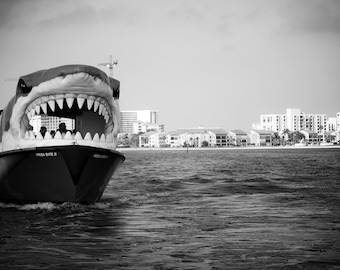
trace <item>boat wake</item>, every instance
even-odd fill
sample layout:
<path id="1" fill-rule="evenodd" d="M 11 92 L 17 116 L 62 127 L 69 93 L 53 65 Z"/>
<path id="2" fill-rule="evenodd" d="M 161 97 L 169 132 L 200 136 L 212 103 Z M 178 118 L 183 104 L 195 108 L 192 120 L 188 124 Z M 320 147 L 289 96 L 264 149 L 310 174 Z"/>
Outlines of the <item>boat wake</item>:
<path id="1" fill-rule="evenodd" d="M 24 204 L 6 203 L 0 202 L 0 208 L 4 209 L 7 208 L 14 208 L 18 210 L 28 211 L 32 210 L 36 210 L 40 209 L 45 210 L 51 210 L 55 209 L 58 205 L 50 202 L 42 202 L 31 204 Z"/>
<path id="2" fill-rule="evenodd" d="M 83 211 L 87 209 L 98 209 L 103 210 L 111 208 L 114 204 L 115 203 L 107 202 L 97 202 L 92 204 L 86 205 L 78 203 L 70 202 L 59 204 L 51 202 L 40 202 L 36 203 L 24 204 L 6 203 L 0 202 L 0 209 L 16 209 L 22 211 L 29 211 L 42 210 L 46 211 L 65 210 L 74 210 Z"/>

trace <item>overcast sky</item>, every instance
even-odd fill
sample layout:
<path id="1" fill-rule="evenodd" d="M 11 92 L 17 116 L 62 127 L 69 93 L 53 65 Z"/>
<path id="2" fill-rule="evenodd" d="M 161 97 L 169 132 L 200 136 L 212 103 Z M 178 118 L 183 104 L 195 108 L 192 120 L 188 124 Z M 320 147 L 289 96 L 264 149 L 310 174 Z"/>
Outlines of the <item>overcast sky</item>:
<path id="1" fill-rule="evenodd" d="M 252 123 L 259 122 L 260 114 L 275 113 L 285 113 L 286 108 L 300 108 L 307 113 L 326 113 L 330 118 L 340 111 L 340 1 L 334 0 L 161 0 L 50 0 L 7 0 L 0 0 L 0 108 L 4 107 L 15 92 L 16 82 L 5 79 L 15 78 L 42 69 L 68 64 L 86 64 L 95 66 L 99 63 L 108 61 L 110 53 L 119 60 L 119 65 L 114 70 L 114 77 L 121 81 L 121 110 L 155 109 L 159 111 L 161 122 L 165 124 L 168 131 L 178 128 L 203 126 L 250 130 Z"/>

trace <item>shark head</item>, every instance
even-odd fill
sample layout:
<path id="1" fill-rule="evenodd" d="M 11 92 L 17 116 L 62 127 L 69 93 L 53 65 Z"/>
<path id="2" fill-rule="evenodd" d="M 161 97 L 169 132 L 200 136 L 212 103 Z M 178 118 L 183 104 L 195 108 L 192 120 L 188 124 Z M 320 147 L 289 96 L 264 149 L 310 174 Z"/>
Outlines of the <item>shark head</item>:
<path id="1" fill-rule="evenodd" d="M 68 65 L 39 71 L 20 77 L 18 82 L 16 93 L 2 112 L 0 118 L 0 151 L 8 151 L 43 146 L 72 145 L 76 144 L 97 147 L 112 150 L 116 148 L 119 125 L 119 81 L 107 76 L 104 72 L 92 66 L 80 65 Z M 63 133 L 58 130 L 53 137 L 49 130 L 44 134 L 38 133 L 34 134 L 30 125 L 32 118 L 38 115 L 47 122 L 49 118 L 62 117 L 73 119 L 75 126 L 75 130 Z"/>

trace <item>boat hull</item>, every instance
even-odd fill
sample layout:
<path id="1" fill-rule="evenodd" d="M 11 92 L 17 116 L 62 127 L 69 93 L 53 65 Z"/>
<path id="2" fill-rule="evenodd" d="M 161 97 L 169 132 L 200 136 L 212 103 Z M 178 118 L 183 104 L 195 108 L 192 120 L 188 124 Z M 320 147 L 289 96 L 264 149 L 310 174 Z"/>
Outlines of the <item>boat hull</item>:
<path id="1" fill-rule="evenodd" d="M 125 159 L 124 155 L 116 151 L 107 150 L 88 146 L 70 145 L 72 146 L 65 146 L 40 147 L 7 152 L 0 154 L 0 200 L 5 201 L 27 202 L 38 201 L 64 202 L 68 201 L 82 203 L 93 203 L 99 200 L 112 176 Z"/>

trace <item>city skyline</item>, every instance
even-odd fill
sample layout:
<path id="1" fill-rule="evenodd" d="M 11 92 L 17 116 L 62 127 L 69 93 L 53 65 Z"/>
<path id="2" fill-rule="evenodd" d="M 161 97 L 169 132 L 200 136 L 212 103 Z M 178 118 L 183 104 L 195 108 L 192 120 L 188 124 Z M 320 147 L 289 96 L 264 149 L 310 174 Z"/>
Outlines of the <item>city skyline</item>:
<path id="1" fill-rule="evenodd" d="M 150 132 L 163 133 L 172 133 L 181 130 L 188 130 L 192 129 L 197 130 L 207 130 L 211 129 L 248 132 L 253 131 L 265 131 L 276 132 L 280 134 L 287 132 L 314 132 L 316 133 L 340 131 L 340 111 L 334 115 L 307 113 L 298 108 L 287 108 L 285 114 L 279 113 L 263 114 L 259 116 L 259 123 L 253 123 L 251 128 L 244 129 L 236 128 L 231 130 L 224 127 L 201 126 L 195 127 L 176 127 L 175 129 L 169 130 L 165 129 L 166 124 L 159 122 L 159 111 L 151 110 L 129 110 L 120 112 L 120 128 L 119 133 L 124 134 L 142 134 Z M 42 125 L 46 127 L 48 131 L 57 130 L 61 122 L 65 122 L 67 129 L 72 131 L 74 128 L 74 119 L 70 118 L 48 116 L 46 115 L 37 115 L 31 119 L 30 124 L 33 128 L 33 132 L 37 135 Z"/>
<path id="2" fill-rule="evenodd" d="M 328 131 L 328 127 L 325 126 L 331 118 L 336 119 L 336 123 L 330 123 L 334 127 L 329 131 L 336 130 L 340 130 L 340 110 L 333 115 L 329 115 L 322 113 L 306 112 L 300 108 L 286 108 L 285 113 L 277 112 L 262 114 L 257 117 L 259 121 L 251 124 L 251 126 L 245 129 L 237 128 L 227 130 L 237 130 L 248 131 L 253 130 L 274 131 L 281 132 L 287 129 L 292 132 L 301 130 L 310 131 L 319 131 L 321 125 L 323 130 Z M 167 132 L 173 132 L 180 129 L 228 129 L 223 126 L 214 126 L 210 125 L 200 126 L 191 126 L 175 127 L 174 129 L 170 130 L 166 128 L 166 123 L 155 121 L 145 121 L 141 117 L 137 117 L 138 113 L 148 113 L 143 117 L 149 119 L 149 113 L 153 112 L 157 114 L 157 119 L 159 119 L 159 111 L 151 110 L 129 110 L 121 112 L 121 124 L 131 126 L 128 132 L 121 128 L 121 133 L 131 133 L 133 129 L 132 128 L 133 122 L 143 122 L 151 124 L 162 124 Z M 315 124 L 309 127 L 306 121 L 303 126 L 300 120 L 301 116 L 304 120 L 308 119 Z M 264 118 L 271 117 L 281 117 L 275 121 L 270 119 L 270 123 L 265 123 Z M 294 128 L 294 123 L 293 123 L 295 116 L 298 121 L 298 125 Z M 280 124 L 274 128 L 275 122 L 280 122 Z M 137 114 L 132 117 L 127 115 L 132 114 Z M 320 122 L 318 125 L 318 120 L 320 117 Z M 139 132 L 132 132 L 137 134 Z M 280 119 L 284 117 L 284 120 Z M 126 114 L 126 116 L 122 115 Z"/>
<path id="3" fill-rule="evenodd" d="M 340 2 L 331 0 L 283 0 L 279 1 L 257 0 L 229 0 L 165 1 L 161 0 L 129 1 L 84 0 L 62 1 L 0 1 L 0 35 L 2 41 L 0 45 L 0 109 L 4 108 L 9 100 L 15 93 L 17 78 L 37 70 L 68 64 L 87 64 L 95 66 L 108 61 L 111 54 L 119 63 L 113 70 L 114 77 L 121 81 L 120 109 L 124 110 L 152 108 L 161 112 L 160 121 L 165 124 L 168 131 L 179 127 L 216 126 L 228 129 L 250 129 L 252 123 L 258 122 L 258 115 L 274 112 L 282 112 L 287 108 L 303 108 L 305 112 L 324 113 L 330 116 L 338 113 L 340 96 L 337 73 L 340 69 Z M 97 66 L 108 73 L 105 67 Z"/>

